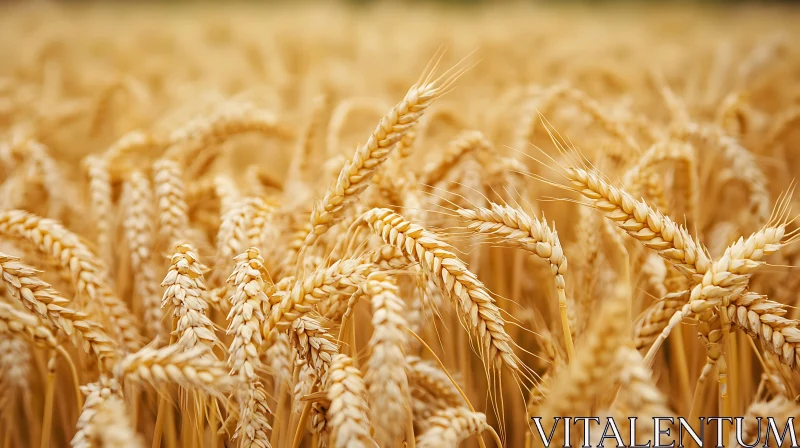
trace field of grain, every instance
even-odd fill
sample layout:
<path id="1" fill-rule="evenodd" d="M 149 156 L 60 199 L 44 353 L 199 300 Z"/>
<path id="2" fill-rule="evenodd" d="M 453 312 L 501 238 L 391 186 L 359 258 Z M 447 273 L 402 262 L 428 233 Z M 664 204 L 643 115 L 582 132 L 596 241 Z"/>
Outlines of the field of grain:
<path id="1" fill-rule="evenodd" d="M 652 417 L 763 416 L 800 418 L 800 287 L 796 187 L 800 162 L 800 11 L 787 6 L 524 5 L 478 6 L 293 4 L 62 5 L 40 3 L 0 4 L 0 280 L 0 447 L 371 447 L 542 446 L 529 417 L 580 416 L 614 416 L 628 445 L 628 417 L 639 417 L 642 444 L 652 437 Z M 760 429 L 748 423 L 743 435 L 752 442 Z M 737 435 L 729 425 L 724 442 L 733 447 Z M 717 439 L 713 426 L 704 436 L 709 445 Z M 553 444 L 565 444 L 560 429 Z"/>

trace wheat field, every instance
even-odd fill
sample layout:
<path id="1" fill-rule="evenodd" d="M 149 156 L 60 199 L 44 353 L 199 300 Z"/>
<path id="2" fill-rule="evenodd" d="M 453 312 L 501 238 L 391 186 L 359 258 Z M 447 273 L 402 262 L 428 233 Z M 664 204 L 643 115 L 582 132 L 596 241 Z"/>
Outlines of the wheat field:
<path id="1" fill-rule="evenodd" d="M 555 416 L 615 417 L 625 444 L 646 443 L 653 433 L 653 417 L 746 416 L 741 432 L 748 442 L 767 433 L 751 417 L 800 418 L 800 279 L 795 181 L 800 169 L 800 11 L 790 6 L 523 5 L 337 4 L 56 4 L 33 2 L 0 5 L 0 275 L 0 439 L 3 447 L 444 447 L 542 447 L 532 416 L 549 428 Z M 737 434 L 732 424 L 721 432 L 726 446 L 735 446 Z M 630 440 L 629 416 L 640 418 L 637 439 Z M 712 426 L 701 438 L 711 447 L 718 437 Z M 552 447 L 569 443 L 557 429 Z M 578 425 L 571 442 L 580 446 Z M 590 443 L 600 442 L 600 425 Z"/>

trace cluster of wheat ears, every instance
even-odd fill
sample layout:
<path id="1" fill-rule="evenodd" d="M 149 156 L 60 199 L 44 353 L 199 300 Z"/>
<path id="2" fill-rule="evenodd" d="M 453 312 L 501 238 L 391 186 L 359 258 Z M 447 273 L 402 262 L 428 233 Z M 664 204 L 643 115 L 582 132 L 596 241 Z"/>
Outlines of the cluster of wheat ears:
<path id="1" fill-rule="evenodd" d="M 0 18 L 0 251 L 0 443 L 4 447 L 361 447 L 535 446 L 540 443 L 529 417 L 590 416 L 640 417 L 642 443 L 652 437 L 651 417 L 749 416 L 800 417 L 800 341 L 797 224 L 793 210 L 793 177 L 800 173 L 800 39 L 795 10 L 662 8 L 657 11 L 508 6 L 467 9 L 377 6 L 357 10 L 329 4 L 302 6 L 70 6 L 25 4 L 4 6 Z M 749 442 L 760 432 L 754 421 L 744 429 Z M 554 446 L 565 443 L 558 429 Z"/>

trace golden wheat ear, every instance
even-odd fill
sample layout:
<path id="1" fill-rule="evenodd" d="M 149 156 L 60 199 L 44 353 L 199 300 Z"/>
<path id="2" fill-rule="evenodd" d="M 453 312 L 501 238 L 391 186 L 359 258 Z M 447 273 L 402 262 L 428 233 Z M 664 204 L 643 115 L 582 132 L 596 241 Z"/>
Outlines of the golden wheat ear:
<path id="1" fill-rule="evenodd" d="M 437 99 L 451 90 L 458 79 L 471 67 L 465 65 L 463 60 L 436 78 L 432 78 L 442 55 L 438 55 L 434 62 L 430 62 L 421 76 L 419 85 L 414 85 L 409 89 L 404 98 L 385 115 L 371 134 L 365 144 L 359 146 L 350 160 L 346 162 L 339 172 L 335 182 L 327 188 L 322 198 L 315 203 L 305 235 L 295 261 L 295 269 L 299 274 L 302 270 L 302 260 L 308 248 L 312 246 L 334 225 L 342 219 L 345 212 L 355 204 L 365 189 L 371 185 L 373 177 L 409 130 L 418 123 L 426 109 Z"/>

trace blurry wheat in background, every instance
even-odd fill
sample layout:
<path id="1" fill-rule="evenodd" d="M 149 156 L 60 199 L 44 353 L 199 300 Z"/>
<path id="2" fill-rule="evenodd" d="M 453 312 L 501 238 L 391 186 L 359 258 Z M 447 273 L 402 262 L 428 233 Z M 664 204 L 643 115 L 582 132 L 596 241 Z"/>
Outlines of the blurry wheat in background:
<path id="1" fill-rule="evenodd" d="M 119 446 L 210 447 L 383 446 L 538 446 L 528 417 L 579 416 L 639 416 L 646 441 L 652 416 L 799 416 L 798 247 L 794 180 L 800 173 L 800 12 L 789 7 L 525 6 L 335 5 L 64 5 L 4 4 L 0 13 L 0 269 L 0 433 L 3 447 Z M 753 441 L 759 430 L 750 424 L 744 440 Z"/>

